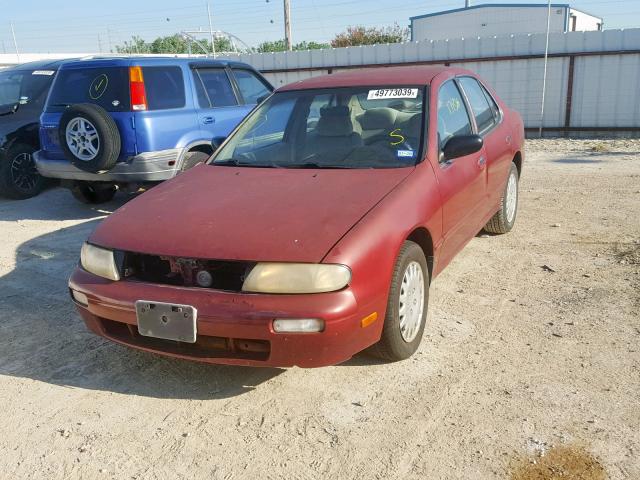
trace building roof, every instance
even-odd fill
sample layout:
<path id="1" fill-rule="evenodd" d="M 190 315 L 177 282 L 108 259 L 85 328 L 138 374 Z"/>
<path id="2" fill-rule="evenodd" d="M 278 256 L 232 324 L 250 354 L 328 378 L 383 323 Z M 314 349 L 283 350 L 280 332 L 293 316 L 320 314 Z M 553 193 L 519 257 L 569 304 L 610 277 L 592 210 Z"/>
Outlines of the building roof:
<path id="1" fill-rule="evenodd" d="M 486 4 L 473 5 L 469 7 L 458 8 L 410 17 L 411 21 L 424 18 L 443 15 L 465 11 L 486 8 L 495 8 L 499 7 L 516 8 L 548 8 L 547 3 L 525 3 L 521 4 L 511 3 L 490 3 Z M 570 8 L 584 13 L 590 14 L 579 9 L 573 8 L 568 4 L 551 4 L 551 8 Z M 592 15 L 593 16 L 602 20 L 602 18 Z"/>
<path id="2" fill-rule="evenodd" d="M 453 74 L 468 73 L 467 71 L 459 68 L 439 66 L 421 66 L 383 67 L 360 69 L 315 77 L 292 83 L 278 89 L 278 91 L 284 91 L 362 86 L 417 86 L 430 84 L 434 77 L 442 73 L 449 72 Z"/>

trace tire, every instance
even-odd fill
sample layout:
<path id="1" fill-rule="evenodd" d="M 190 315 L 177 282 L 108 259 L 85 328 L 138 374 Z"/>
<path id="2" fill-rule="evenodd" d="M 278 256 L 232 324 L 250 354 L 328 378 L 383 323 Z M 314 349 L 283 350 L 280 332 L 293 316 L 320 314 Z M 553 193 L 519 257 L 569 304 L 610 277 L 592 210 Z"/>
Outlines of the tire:
<path id="1" fill-rule="evenodd" d="M 207 161 L 212 155 L 204 152 L 198 151 L 194 151 L 192 152 L 187 152 L 183 160 L 180 170 L 181 173 L 195 166 L 199 163 Z"/>
<path id="2" fill-rule="evenodd" d="M 73 165 L 82 170 L 93 173 L 102 173 L 111 169 L 116 163 L 121 151 L 121 138 L 116 124 L 107 111 L 99 106 L 92 104 L 85 103 L 73 105 L 66 109 L 61 118 L 59 129 L 59 141 L 62 149 Z"/>
<path id="3" fill-rule="evenodd" d="M 519 177 L 517 168 L 515 164 L 511 163 L 509 174 L 500 202 L 500 208 L 484 227 L 484 230 L 490 233 L 501 234 L 508 233 L 513 228 L 517 216 L 518 198 L 519 191 L 518 187 L 519 183 Z M 513 194 L 513 204 L 509 204 L 508 197 Z M 510 191 L 511 187 L 515 190 Z"/>
<path id="4" fill-rule="evenodd" d="M 23 144 L 15 144 L 8 150 L 4 159 L 0 160 L 0 195 L 12 199 L 25 199 L 33 197 L 39 194 L 46 185 L 46 179 L 39 174 L 36 168 L 33 158 L 33 154 L 36 149 L 29 145 Z"/>
<path id="5" fill-rule="evenodd" d="M 370 348 L 370 353 L 386 361 L 397 361 L 406 359 L 413 355 L 418 348 L 421 342 L 425 326 L 428 307 L 429 287 L 429 276 L 426 258 L 420 246 L 410 241 L 405 241 L 401 248 L 395 263 L 383 328 L 380 341 Z M 411 300 L 409 290 L 417 286 L 410 281 L 404 284 L 405 280 L 411 277 L 411 271 L 415 274 L 421 274 L 422 284 L 422 295 L 417 291 L 412 299 L 418 302 L 422 301 L 422 311 L 414 316 L 415 322 L 406 322 L 411 318 L 406 310 L 408 303 L 404 304 L 405 311 L 404 315 L 405 327 L 412 324 L 412 328 L 403 330 L 403 321 L 401 315 L 401 295 L 408 295 Z M 419 308 L 415 303 L 414 308 Z"/>
<path id="6" fill-rule="evenodd" d="M 71 186 L 70 190 L 74 198 L 79 201 L 86 204 L 98 204 L 105 203 L 112 200 L 117 190 L 115 185 L 108 183 L 77 181 Z"/>

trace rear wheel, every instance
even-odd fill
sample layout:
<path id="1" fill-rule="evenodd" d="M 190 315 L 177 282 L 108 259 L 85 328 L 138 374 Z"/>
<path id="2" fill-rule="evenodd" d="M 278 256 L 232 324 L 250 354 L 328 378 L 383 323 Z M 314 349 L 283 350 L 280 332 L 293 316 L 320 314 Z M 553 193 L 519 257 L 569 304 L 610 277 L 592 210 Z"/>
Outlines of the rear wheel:
<path id="1" fill-rule="evenodd" d="M 370 348 L 371 353 L 387 361 L 396 361 L 408 358 L 416 351 L 420 344 L 425 326 L 428 304 L 429 275 L 425 255 L 420 246 L 410 241 L 405 241 L 397 258 L 393 274 L 383 329 L 380 341 Z"/>
<path id="2" fill-rule="evenodd" d="M 71 186 L 70 190 L 75 199 L 86 204 L 98 204 L 107 202 L 113 199 L 117 190 L 115 185 L 109 183 L 77 181 Z"/>
<path id="3" fill-rule="evenodd" d="M 519 177 L 516 165 L 512 162 L 507 181 L 500 203 L 500 208 L 484 227 L 484 230 L 491 233 L 502 234 L 507 233 L 513 228 L 516 219 L 518 202 L 518 184 Z"/>
<path id="4" fill-rule="evenodd" d="M 17 199 L 24 199 L 32 197 L 40 193 L 46 184 L 46 180 L 37 171 L 33 157 L 34 148 L 29 145 L 23 144 L 18 144 L 11 147 L 8 151 L 5 159 L 0 162 L 0 195 L 8 198 Z"/>

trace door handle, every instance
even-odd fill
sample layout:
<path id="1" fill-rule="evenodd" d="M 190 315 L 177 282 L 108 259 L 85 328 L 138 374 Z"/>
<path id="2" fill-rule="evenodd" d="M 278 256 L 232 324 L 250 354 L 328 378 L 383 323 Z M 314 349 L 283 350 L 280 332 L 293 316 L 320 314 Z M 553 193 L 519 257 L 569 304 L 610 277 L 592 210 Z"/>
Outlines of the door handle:
<path id="1" fill-rule="evenodd" d="M 477 162 L 477 163 L 480 168 L 483 169 L 486 163 L 486 159 L 484 156 L 480 156 Z"/>
<path id="2" fill-rule="evenodd" d="M 215 118 L 213 117 L 205 117 L 202 119 L 202 123 L 205 124 L 211 124 L 215 123 Z"/>

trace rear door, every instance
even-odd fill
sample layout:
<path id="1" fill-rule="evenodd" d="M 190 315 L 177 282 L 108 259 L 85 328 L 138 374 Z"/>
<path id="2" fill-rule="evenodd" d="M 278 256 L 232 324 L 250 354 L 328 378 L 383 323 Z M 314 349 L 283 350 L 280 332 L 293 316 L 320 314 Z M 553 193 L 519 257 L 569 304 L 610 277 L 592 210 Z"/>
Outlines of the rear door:
<path id="1" fill-rule="evenodd" d="M 458 77 L 458 79 L 475 117 L 478 133 L 483 139 L 486 152 L 487 174 L 487 195 L 485 205 L 485 215 L 493 214 L 496 206 L 500 199 L 506 180 L 512 158 L 511 141 L 509 128 L 502 120 L 502 114 L 497 104 L 485 88 L 474 77 Z"/>
<path id="2" fill-rule="evenodd" d="M 160 66 L 143 66 L 142 68 L 147 104 L 147 110 L 135 111 L 135 119 L 138 153 L 161 151 L 179 147 L 183 136 L 197 127 L 194 108 L 186 101 L 185 78 L 185 73 L 179 65 L 162 65 Z"/>
<path id="3" fill-rule="evenodd" d="M 440 187 L 443 207 L 443 231 L 444 235 L 443 254 L 445 265 L 482 227 L 479 213 L 486 201 L 486 155 L 484 148 L 476 153 L 446 161 L 441 156 L 436 173 Z M 440 153 L 448 141 L 454 136 L 469 135 L 475 132 L 474 123 L 456 80 L 448 80 L 440 87 L 437 98 L 438 144 Z"/>
<path id="4" fill-rule="evenodd" d="M 194 84 L 196 95 L 199 129 L 207 134 L 209 138 L 220 137 L 226 137 L 253 107 L 244 104 L 238 92 L 234 87 L 229 70 L 222 67 L 210 67 L 202 68 L 198 67 L 192 70 Z"/>

